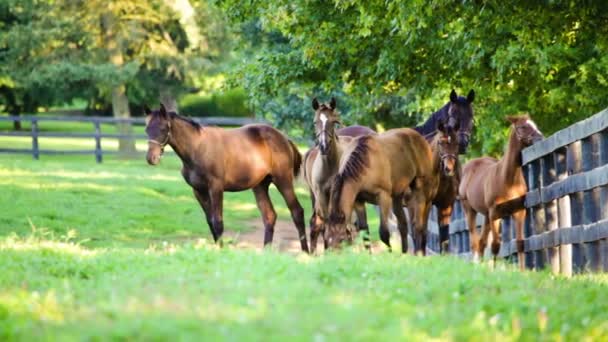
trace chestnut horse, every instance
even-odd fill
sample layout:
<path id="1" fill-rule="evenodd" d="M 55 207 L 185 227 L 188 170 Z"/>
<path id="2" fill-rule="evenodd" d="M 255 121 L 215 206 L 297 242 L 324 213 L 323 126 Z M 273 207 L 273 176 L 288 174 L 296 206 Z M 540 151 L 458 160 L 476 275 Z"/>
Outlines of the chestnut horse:
<path id="1" fill-rule="evenodd" d="M 521 198 L 526 194 L 527 188 L 521 168 L 522 164 L 521 155 L 522 149 L 543 138 L 542 134 L 528 115 L 510 116 L 506 119 L 511 122 L 512 126 L 505 155 L 499 160 L 489 157 L 484 157 L 471 160 L 464 166 L 462 180 L 459 187 L 459 194 L 465 214 L 467 223 L 469 229 L 471 250 L 476 261 L 483 255 L 488 236 L 491 230 L 493 236 L 491 249 L 495 261 L 500 248 L 499 220 L 504 216 L 512 215 L 516 225 L 516 236 L 518 257 L 520 268 L 524 269 L 523 244 L 523 227 L 526 213 L 522 201 L 514 201 L 518 205 L 500 206 L 507 202 Z M 482 213 L 485 217 L 481 238 L 477 239 L 476 224 L 476 213 Z"/>
<path id="2" fill-rule="evenodd" d="M 214 240 L 220 243 L 224 228 L 223 221 L 223 191 L 253 190 L 265 227 L 264 246 L 272 242 L 275 222 L 277 216 L 268 194 L 269 184 L 274 183 L 286 202 L 298 232 L 302 250 L 308 253 L 303 210 L 295 195 L 293 182 L 299 171 L 301 164 L 301 156 L 295 145 L 279 131 L 267 125 L 254 124 L 232 129 L 203 126 L 173 112 L 167 112 L 162 103 L 160 109 L 153 111 L 146 107 L 146 132 L 149 138 L 148 145 L 147 160 L 150 165 L 158 165 L 166 145 L 170 145 L 182 161 L 183 165 L 181 172 L 185 180 L 192 188 L 195 196 L 203 210 Z"/>
<path id="3" fill-rule="evenodd" d="M 438 179 L 434 174 L 433 166 L 436 160 L 427 141 L 414 130 L 406 128 L 388 130 L 382 134 L 357 137 L 347 146 L 340 162 L 340 168 L 332 187 L 329 211 L 328 243 L 330 247 L 337 247 L 344 241 L 352 241 L 352 236 L 346 218 L 350 217 L 357 200 L 378 204 L 380 208 L 380 239 L 390 248 L 390 234 L 388 230 L 388 217 L 391 209 L 397 218 L 398 228 L 402 239 L 402 252 L 407 253 L 407 221 L 403 210 L 404 198 L 413 215 L 415 251 L 425 254 L 424 247 L 426 224 L 431 201 L 437 191 Z"/>
<path id="4" fill-rule="evenodd" d="M 315 111 L 314 122 L 316 138 L 319 143 L 304 155 L 304 177 L 311 191 L 311 196 L 313 212 L 310 222 L 311 231 L 310 236 L 311 243 L 310 247 L 311 253 L 315 252 L 319 233 L 325 232 L 324 225 L 328 217 L 328 211 L 330 191 L 334 178 L 338 171 L 339 163 L 343 148 L 353 138 L 347 137 L 337 137 L 335 125 L 339 123 L 339 114 L 336 110 L 336 101 L 333 97 L 330 102 L 320 104 L 315 97 L 312 102 L 312 106 Z M 366 224 L 366 215 L 363 203 L 359 203 L 356 210 L 359 231 L 363 230 L 367 233 L 364 237 L 367 247 L 369 247 L 369 230 L 367 226 L 360 226 L 361 221 Z"/>

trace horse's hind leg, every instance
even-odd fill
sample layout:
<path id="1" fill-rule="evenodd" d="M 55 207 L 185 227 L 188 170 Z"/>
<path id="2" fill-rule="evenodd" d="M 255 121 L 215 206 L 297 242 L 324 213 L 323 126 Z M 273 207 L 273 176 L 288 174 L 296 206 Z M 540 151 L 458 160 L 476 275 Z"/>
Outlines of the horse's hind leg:
<path id="1" fill-rule="evenodd" d="M 221 238 L 224 230 L 223 217 L 223 189 L 219 188 L 215 189 L 209 189 L 210 207 L 210 213 L 212 226 L 215 233 L 216 242 L 222 245 L 222 241 Z"/>
<path id="2" fill-rule="evenodd" d="M 392 198 L 388 194 L 384 193 L 380 193 L 378 196 L 378 204 L 380 208 L 380 222 L 379 233 L 381 241 L 388 247 L 389 251 L 393 251 L 390 244 L 390 234 L 388 226 L 388 220 L 390 212 L 392 205 Z"/>
<path id="3" fill-rule="evenodd" d="M 402 249 L 402 253 L 406 254 L 408 249 L 408 238 L 407 234 L 408 226 L 407 218 L 406 218 L 402 204 L 402 196 L 393 197 L 393 212 L 396 217 L 399 231 L 400 232 Z"/>
<path id="4" fill-rule="evenodd" d="M 305 230 L 304 215 L 304 211 L 297 198 L 295 194 L 293 183 L 291 179 L 287 180 L 281 179 L 276 179 L 273 181 L 282 195 L 291 213 L 291 215 L 298 232 L 302 251 L 309 253 L 309 252 Z"/>
<path id="5" fill-rule="evenodd" d="M 371 250 L 370 238 L 369 227 L 367 221 L 366 209 L 364 202 L 355 202 L 355 211 L 357 218 L 356 222 L 357 226 L 359 232 L 363 232 L 363 237 L 364 245 L 367 250 Z"/>
<path id="6" fill-rule="evenodd" d="M 253 190 L 257 205 L 261 213 L 264 226 L 265 230 L 264 239 L 264 247 L 272 243 L 274 231 L 274 228 L 277 216 L 271 201 L 268 192 L 269 184 L 268 182 L 264 182 L 253 188 Z"/>
<path id="7" fill-rule="evenodd" d="M 218 238 L 214 230 L 213 225 L 211 219 L 211 206 L 209 196 L 207 191 L 200 191 L 193 188 L 193 192 L 203 211 L 209 228 L 213 237 L 215 243 Z"/>

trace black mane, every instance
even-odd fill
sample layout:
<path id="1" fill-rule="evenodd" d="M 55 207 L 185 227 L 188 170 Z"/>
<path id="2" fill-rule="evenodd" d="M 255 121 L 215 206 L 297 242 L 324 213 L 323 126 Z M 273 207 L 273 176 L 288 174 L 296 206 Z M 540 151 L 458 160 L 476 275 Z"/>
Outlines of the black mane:
<path id="1" fill-rule="evenodd" d="M 173 111 L 167 112 L 171 119 L 179 119 L 188 123 L 193 127 L 198 129 L 204 127 L 199 123 L 191 118 L 182 116 Z M 153 110 L 151 115 L 156 115 L 154 116 L 160 115 L 160 111 L 158 110 Z"/>

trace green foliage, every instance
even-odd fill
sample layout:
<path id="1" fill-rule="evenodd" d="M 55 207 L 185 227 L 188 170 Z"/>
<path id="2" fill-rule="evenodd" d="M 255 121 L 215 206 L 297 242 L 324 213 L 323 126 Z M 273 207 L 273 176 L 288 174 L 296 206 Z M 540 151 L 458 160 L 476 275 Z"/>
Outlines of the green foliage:
<path id="1" fill-rule="evenodd" d="M 220 93 L 215 93 L 208 95 L 189 94 L 182 97 L 179 102 L 180 112 L 186 115 L 203 117 L 208 116 L 239 117 L 250 117 L 254 115 L 247 105 L 247 96 L 243 89 L 233 88 Z"/>
<path id="2" fill-rule="evenodd" d="M 33 93 L 31 97 L 46 93 L 44 105 L 67 102 L 76 97 L 90 99 L 92 108 L 98 106 L 99 102 L 109 103 L 112 90 L 126 83 L 129 102 L 137 104 L 158 102 L 159 93 L 170 91 L 177 95 L 189 86 L 199 74 L 209 69 L 214 60 L 222 57 L 228 47 L 228 34 L 219 11 L 206 2 L 192 4 L 188 1 L 146 0 L 81 1 L 61 0 L 22 1 L 10 0 L 0 3 L 0 17 L 3 23 L 0 27 L 0 77 L 12 79 L 11 95 L 22 98 L 22 93 Z M 10 103 L 6 95 L 4 103 Z"/>
<path id="3" fill-rule="evenodd" d="M 408 125 L 418 122 L 445 103 L 450 90 L 455 87 L 462 94 L 472 88 L 478 92 L 475 104 L 477 121 L 476 152 L 501 152 L 505 135 L 503 116 L 522 111 L 530 112 L 543 131 L 548 134 L 599 111 L 607 105 L 608 83 L 608 10 L 604 1 L 550 1 L 513 3 L 500 1 L 473 2 L 383 1 L 331 1 L 319 2 L 303 0 L 287 1 L 277 0 L 243 3 L 233 0 L 219 0 L 233 22 L 241 26 L 242 38 L 280 35 L 282 39 L 262 39 L 262 46 L 234 75 L 234 82 L 245 87 L 257 108 L 269 112 L 265 107 L 267 102 L 287 103 L 294 95 L 306 102 L 315 96 L 344 93 L 339 103 L 348 103 L 348 111 L 343 111 L 349 122 L 379 122 L 387 126 Z M 287 112 L 293 120 L 300 121 L 303 117 Z M 262 32 L 250 35 L 251 26 Z"/>

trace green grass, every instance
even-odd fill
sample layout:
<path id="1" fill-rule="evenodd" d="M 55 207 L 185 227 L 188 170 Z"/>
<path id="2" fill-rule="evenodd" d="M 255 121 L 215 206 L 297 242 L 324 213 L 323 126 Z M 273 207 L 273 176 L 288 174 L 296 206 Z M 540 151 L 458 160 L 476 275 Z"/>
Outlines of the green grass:
<path id="1" fill-rule="evenodd" d="M 88 157 L 44 157 L 39 161 L 13 155 L 0 155 L 0 266 L 0 340 L 84 340 L 89 339 L 164 340 L 347 340 L 540 340 L 605 340 L 608 335 L 607 276 L 599 275 L 567 279 L 544 273 L 520 272 L 505 264 L 492 271 L 487 265 L 474 265 L 453 257 L 418 258 L 387 253 L 369 254 L 351 251 L 317 257 L 285 255 L 272 251 L 239 250 L 230 246 L 220 249 L 209 243 L 210 236 L 201 211 L 179 173 L 180 163 L 175 157 L 168 157 L 157 167 L 150 167 L 142 160 L 125 161 L 109 158 L 100 166 Z M 245 232 L 259 216 L 251 192 L 225 194 L 225 229 Z M 289 220 L 289 214 L 275 189 L 271 194 L 281 220 Z M 308 216 L 311 210 L 306 190 L 299 185 L 297 192 Z M 372 217 L 371 227 L 377 227 L 377 219 Z"/>

